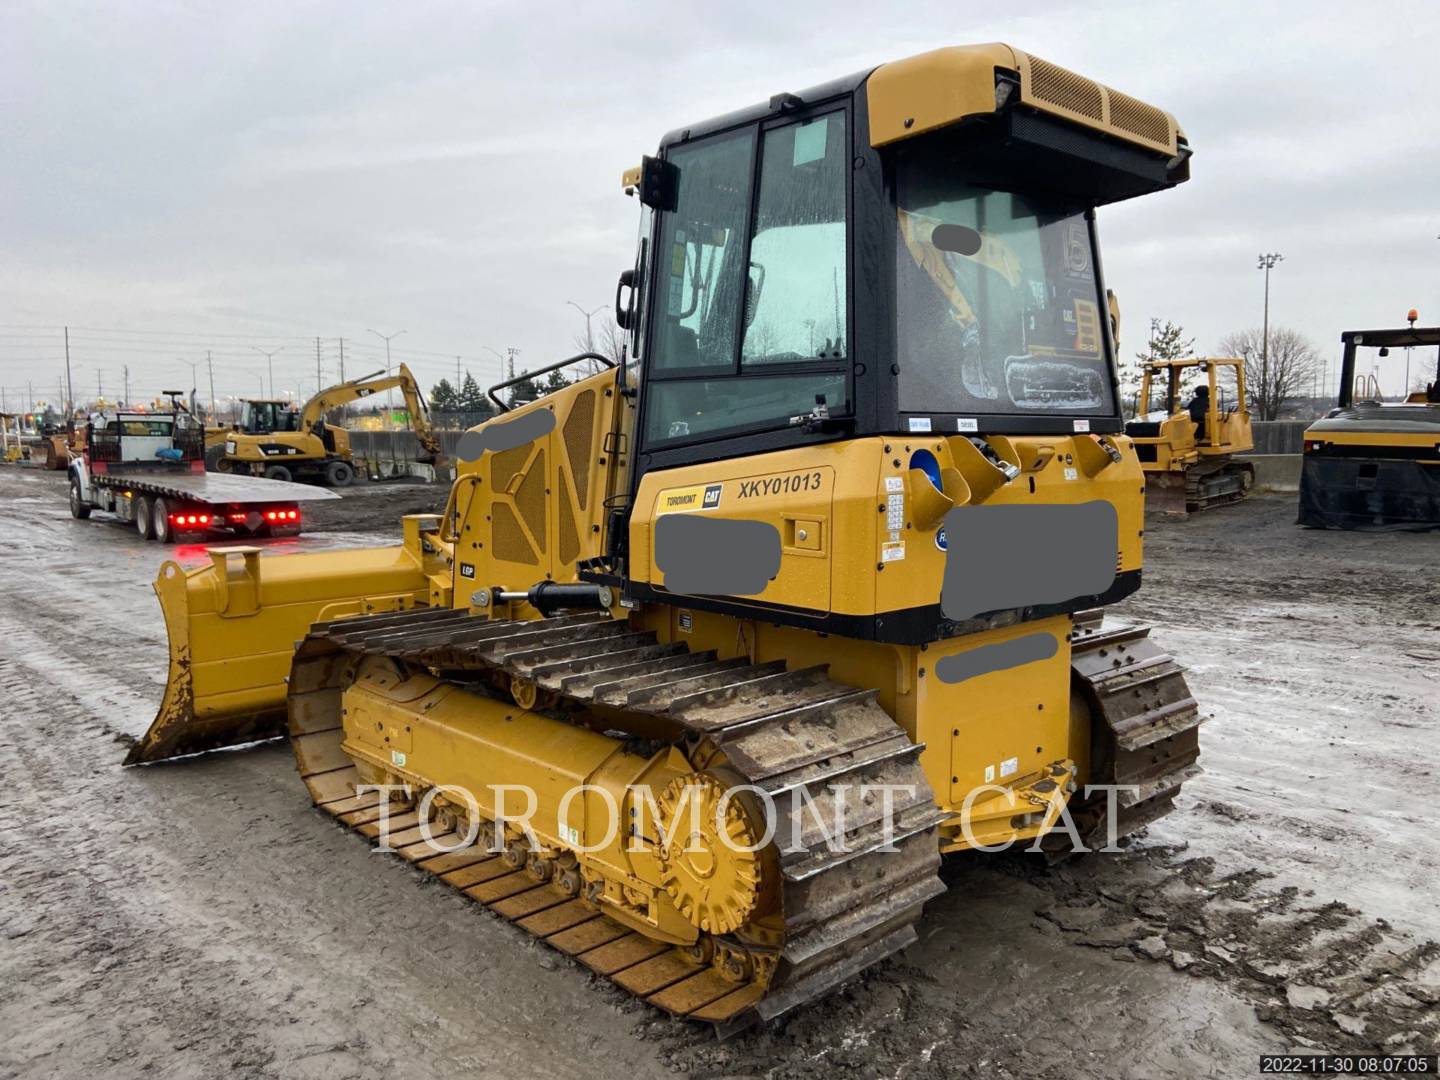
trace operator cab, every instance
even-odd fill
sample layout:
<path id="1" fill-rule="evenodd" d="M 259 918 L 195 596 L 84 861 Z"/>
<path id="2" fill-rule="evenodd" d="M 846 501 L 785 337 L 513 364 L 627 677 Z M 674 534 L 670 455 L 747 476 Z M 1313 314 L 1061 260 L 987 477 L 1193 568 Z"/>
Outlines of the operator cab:
<path id="1" fill-rule="evenodd" d="M 248 400 L 243 403 L 238 428 L 241 432 L 249 434 L 269 434 L 279 432 L 291 432 L 299 430 L 299 413 L 289 402 L 268 400 Z"/>
<path id="2" fill-rule="evenodd" d="M 1188 177 L 1188 146 L 1170 115 L 1004 45 L 943 49 L 674 132 L 629 180 L 655 214 L 636 277 L 650 275 L 645 294 L 620 316 L 643 333 L 647 371 L 640 388 L 638 436 L 646 464 L 659 466 L 728 457 L 847 434 L 1117 433 L 1123 428 L 1115 386 L 1114 349 L 1095 231 L 1094 207 L 1178 184 Z M 934 94 L 936 79 L 953 89 L 953 96 Z"/>

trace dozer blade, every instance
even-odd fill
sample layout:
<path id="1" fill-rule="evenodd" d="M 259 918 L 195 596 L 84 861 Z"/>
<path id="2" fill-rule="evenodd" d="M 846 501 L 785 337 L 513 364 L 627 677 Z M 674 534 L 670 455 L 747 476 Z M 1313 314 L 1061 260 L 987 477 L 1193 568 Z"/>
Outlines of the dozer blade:
<path id="1" fill-rule="evenodd" d="M 173 560 L 162 564 L 154 586 L 164 616 L 169 644 L 169 677 L 158 713 L 144 736 L 132 747 L 124 763 L 132 766 L 283 735 L 286 717 L 286 683 L 294 647 L 314 625 L 356 615 L 406 610 L 428 602 L 430 581 L 409 549 L 400 546 L 261 557 L 258 546 L 211 547 L 209 564 L 187 571 Z"/>
<path id="2" fill-rule="evenodd" d="M 1145 512 L 1153 514 L 1162 514 L 1166 516 L 1182 519 L 1188 517 L 1187 488 L 1185 474 L 1177 472 L 1146 472 L 1145 477 Z"/>

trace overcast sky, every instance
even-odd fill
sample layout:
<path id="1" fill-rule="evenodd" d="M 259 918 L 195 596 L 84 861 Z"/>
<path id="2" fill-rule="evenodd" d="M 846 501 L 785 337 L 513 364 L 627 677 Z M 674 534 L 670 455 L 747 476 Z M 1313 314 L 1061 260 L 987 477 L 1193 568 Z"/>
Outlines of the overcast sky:
<path id="1" fill-rule="evenodd" d="M 565 356 L 584 321 L 567 299 L 589 308 L 609 304 L 618 272 L 632 261 L 639 207 L 620 193 L 619 176 L 671 128 L 940 45 L 1002 39 L 1176 113 L 1195 150 L 1191 182 L 1177 190 L 1101 211 L 1107 280 L 1122 298 L 1125 355 L 1141 348 L 1150 316 L 1179 321 L 1210 351 L 1225 332 L 1261 322 L 1261 250 L 1285 254 L 1272 279 L 1272 321 L 1297 327 L 1334 360 L 1341 328 L 1398 325 L 1412 304 L 1429 324 L 1440 322 L 1440 4 L 1416 3 L 941 3 L 506 4 L 376 3 L 74 4 L 4 0 L 0 20 L 0 381 L 12 406 L 27 384 L 53 402 L 64 355 L 59 327 L 69 323 L 77 391 L 114 393 L 128 364 L 133 396 L 190 384 L 190 362 L 213 350 L 217 393 L 258 395 L 266 361 L 251 348 L 276 349 L 276 390 L 314 391 L 316 335 L 327 382 L 337 373 L 338 339 L 346 339 L 348 375 L 382 367 L 384 345 L 366 330 L 405 331 L 393 347 L 427 385 L 461 365 L 492 382 L 507 346 L 533 367 Z"/>

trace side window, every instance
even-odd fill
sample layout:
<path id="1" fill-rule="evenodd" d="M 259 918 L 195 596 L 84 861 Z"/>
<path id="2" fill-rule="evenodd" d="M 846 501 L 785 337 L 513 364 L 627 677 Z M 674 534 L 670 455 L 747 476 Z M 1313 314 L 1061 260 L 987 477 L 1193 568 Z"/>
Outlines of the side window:
<path id="1" fill-rule="evenodd" d="M 841 359 L 847 354 L 844 338 L 846 302 L 846 180 L 849 158 L 844 112 L 834 112 L 806 122 L 771 129 L 764 134 L 759 186 L 748 270 L 742 364 L 762 364 Z"/>
<path id="2" fill-rule="evenodd" d="M 666 218 L 658 252 L 660 293 L 656 304 L 660 325 L 653 362 L 657 370 L 733 367 L 737 306 L 744 280 L 741 272 L 754 142 L 753 129 L 676 150 L 669 157 L 679 170 L 678 210 Z"/>

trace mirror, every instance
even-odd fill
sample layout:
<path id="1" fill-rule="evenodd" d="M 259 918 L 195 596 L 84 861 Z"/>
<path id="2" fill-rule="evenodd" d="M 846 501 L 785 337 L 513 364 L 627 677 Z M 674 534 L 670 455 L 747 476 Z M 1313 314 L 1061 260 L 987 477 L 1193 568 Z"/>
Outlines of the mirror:
<path id="1" fill-rule="evenodd" d="M 678 204 L 679 169 L 675 164 L 646 155 L 642 159 L 639 196 L 643 204 L 657 211 L 673 212 Z"/>

